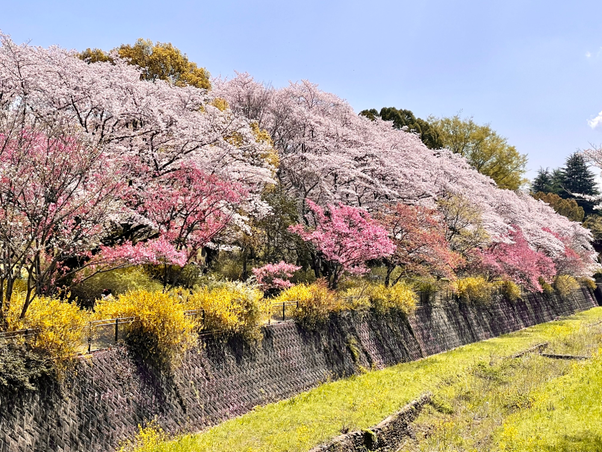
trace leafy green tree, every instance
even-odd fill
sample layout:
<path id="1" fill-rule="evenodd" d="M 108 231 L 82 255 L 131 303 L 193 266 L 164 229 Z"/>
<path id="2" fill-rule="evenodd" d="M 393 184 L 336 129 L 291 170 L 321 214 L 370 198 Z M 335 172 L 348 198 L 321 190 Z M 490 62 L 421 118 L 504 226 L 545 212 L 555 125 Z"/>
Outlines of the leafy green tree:
<path id="1" fill-rule="evenodd" d="M 442 145 L 436 129 L 431 126 L 429 122 L 420 118 L 416 118 L 412 111 L 403 109 L 397 109 L 393 107 L 385 107 L 380 110 L 380 114 L 376 109 L 364 110 L 359 114 L 374 120 L 378 117 L 386 121 L 392 121 L 395 128 L 401 129 L 406 128 L 406 130 L 418 133 L 421 139 L 426 146 L 431 149 L 440 149 Z"/>
<path id="2" fill-rule="evenodd" d="M 506 139 L 497 134 L 489 125 L 477 125 L 472 118 L 463 119 L 458 115 L 446 118 L 429 118 L 429 122 L 436 130 L 444 148 L 463 155 L 474 168 L 493 179 L 500 188 L 516 190 L 528 181 L 524 178 L 526 170 L 527 157 L 519 153 L 514 146 L 509 145 Z"/>
<path id="3" fill-rule="evenodd" d="M 141 79 L 152 81 L 159 80 L 165 80 L 177 86 L 189 85 L 205 89 L 211 89 L 209 74 L 204 68 L 200 68 L 193 62 L 189 61 L 186 55 L 170 43 L 154 43 L 150 40 L 138 39 L 134 45 L 124 44 L 113 50 L 119 57 L 126 59 L 132 64 L 139 66 L 142 70 Z M 80 58 L 90 63 L 113 61 L 112 52 L 107 53 L 99 49 L 93 49 L 89 48 L 79 54 Z"/>
<path id="4" fill-rule="evenodd" d="M 583 207 L 579 206 L 575 199 L 564 199 L 555 193 L 537 192 L 532 196 L 536 199 L 542 200 L 548 204 L 558 213 L 573 221 L 582 222 L 585 216 Z"/>

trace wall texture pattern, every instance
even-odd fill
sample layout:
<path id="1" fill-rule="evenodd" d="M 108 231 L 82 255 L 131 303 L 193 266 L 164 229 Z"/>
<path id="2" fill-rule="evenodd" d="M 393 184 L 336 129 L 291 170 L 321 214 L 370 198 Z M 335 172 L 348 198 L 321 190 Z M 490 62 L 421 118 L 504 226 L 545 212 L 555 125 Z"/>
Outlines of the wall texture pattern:
<path id="1" fill-rule="evenodd" d="M 471 306 L 438 298 L 422 304 L 409 320 L 401 316 L 377 317 L 367 314 L 346 314 L 332 318 L 328 324 L 315 331 L 305 331 L 292 321 L 265 327 L 263 341 L 255 346 L 233 339 L 215 337 L 203 339 L 199 348 L 190 352 L 172 372 L 159 372 L 130 356 L 123 347 L 96 352 L 92 356 L 80 358 L 75 368 L 62 381 L 34 392 L 0 396 L 0 452 L 43 451 L 114 451 L 121 441 L 134 435 L 139 425 L 154 419 L 168 432 L 175 433 L 195 431 L 249 411 L 255 406 L 283 399 L 311 388 L 326 380 L 347 377 L 364 368 L 379 368 L 424 357 L 470 343 L 486 339 L 597 306 L 593 293 L 585 288 L 566 298 L 534 294 L 514 303 L 503 299 L 486 306 Z"/>

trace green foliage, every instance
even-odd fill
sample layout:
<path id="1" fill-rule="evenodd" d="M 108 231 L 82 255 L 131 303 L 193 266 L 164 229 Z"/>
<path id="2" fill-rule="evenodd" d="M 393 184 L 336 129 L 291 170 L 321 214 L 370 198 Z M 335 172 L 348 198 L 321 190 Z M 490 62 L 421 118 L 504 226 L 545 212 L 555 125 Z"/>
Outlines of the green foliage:
<path id="1" fill-rule="evenodd" d="M 243 283 L 224 282 L 220 284 L 216 282 L 210 286 L 201 287 L 196 289 L 187 298 L 186 303 L 187 309 L 203 310 L 203 328 L 208 331 L 222 331 L 229 334 L 237 334 L 249 339 L 259 339 L 261 335 L 260 328 L 269 315 L 269 301 L 263 299 L 263 292 L 257 288 Z"/>
<path id="2" fill-rule="evenodd" d="M 595 207 L 599 202 L 586 199 L 578 195 L 584 195 L 592 197 L 596 197 L 600 195 L 600 191 L 597 185 L 595 173 L 590 170 L 583 155 L 578 152 L 576 152 L 568 156 L 564 167 L 552 170 L 547 169 L 540 169 L 537 176 L 533 181 L 531 189 L 532 193 L 542 192 L 547 193 L 553 193 L 564 199 L 573 199 L 584 211 L 585 216 L 589 216 L 595 214 Z"/>
<path id="3" fill-rule="evenodd" d="M 158 281 L 154 280 L 142 266 L 114 270 L 97 274 L 87 279 L 83 282 L 73 287 L 71 293 L 71 299 L 77 299 L 79 305 L 88 307 L 93 306 L 95 300 L 100 299 L 103 291 L 108 288 L 114 296 L 136 290 L 160 291 L 163 285 Z"/>
<path id="4" fill-rule="evenodd" d="M 439 209 L 447 226 L 446 239 L 449 243 L 452 250 L 466 258 L 470 251 L 478 247 L 483 247 L 488 243 L 490 239 L 488 234 L 484 227 L 480 210 L 469 200 L 459 195 L 450 195 L 438 200 Z"/>
<path id="5" fill-rule="evenodd" d="M 150 40 L 138 39 L 134 45 L 124 44 L 114 50 L 120 57 L 141 68 L 141 79 L 151 81 L 162 80 L 167 81 L 177 86 L 189 85 L 204 89 L 211 89 L 209 74 L 204 68 L 199 68 L 194 62 L 190 62 L 187 57 L 170 43 L 154 43 Z M 113 57 L 99 49 L 93 49 L 89 48 L 79 54 L 80 58 L 88 63 L 105 62 L 113 62 Z"/>
<path id="6" fill-rule="evenodd" d="M 567 297 L 580 288 L 580 286 L 576 279 L 571 276 L 567 275 L 560 275 L 555 278 L 554 285 L 555 290 L 563 297 Z"/>
<path id="7" fill-rule="evenodd" d="M 99 301 L 96 306 L 96 318 L 105 319 L 124 317 L 133 317 L 134 321 L 126 330 L 126 343 L 140 356 L 149 360 L 153 363 L 162 366 L 171 364 L 195 343 L 195 323 L 184 314 L 185 308 L 184 301 L 177 296 L 160 292 L 150 292 L 143 289 L 122 294 L 115 299 L 107 299 Z"/>
<path id="8" fill-rule="evenodd" d="M 492 178 L 500 188 L 517 190 L 527 182 L 524 177 L 526 170 L 527 156 L 519 153 L 514 146 L 509 145 L 506 139 L 497 134 L 489 125 L 477 125 L 472 118 L 463 119 L 458 115 L 447 118 L 429 118 L 429 122 L 436 130 L 440 138 L 443 147 L 464 156 L 477 171 Z"/>
<path id="9" fill-rule="evenodd" d="M 483 276 L 477 276 L 475 277 L 465 277 L 452 282 L 451 286 L 453 291 L 459 299 L 467 303 L 481 303 L 479 304 L 489 303 L 492 301 L 492 297 L 496 289 L 495 284 L 486 280 Z"/>
<path id="10" fill-rule="evenodd" d="M 544 201 L 552 207 L 557 213 L 566 217 L 572 221 L 580 222 L 583 221 L 585 213 L 583 208 L 579 206 L 575 199 L 564 199 L 554 193 L 537 192 L 532 196 L 536 199 Z"/>
<path id="11" fill-rule="evenodd" d="M 393 107 L 386 107 L 381 109 L 379 114 L 376 109 L 362 110 L 359 114 L 368 118 L 374 120 L 378 117 L 385 121 L 392 121 L 395 128 L 400 129 L 405 129 L 418 134 L 425 145 L 431 149 L 439 149 L 443 147 L 438 131 L 427 121 L 420 118 L 416 118 L 412 111 L 403 109 L 397 109 Z"/>
<path id="12" fill-rule="evenodd" d="M 594 241 L 598 243 L 602 243 L 602 217 L 599 215 L 589 215 L 583 224 L 583 226 L 587 228 L 591 231 L 594 238 Z"/>
<path id="13" fill-rule="evenodd" d="M 55 370 L 53 360 L 47 355 L 34 350 L 24 341 L 14 339 L 0 344 L 0 393 L 11 395 L 23 391 L 33 391 L 37 390 L 42 382 L 46 380 L 55 378 Z"/>
<path id="14" fill-rule="evenodd" d="M 544 169 L 540 168 L 536 176 L 531 185 L 531 193 L 535 194 L 540 192 L 545 193 L 553 193 L 558 195 L 562 192 L 563 172 L 559 170 L 550 171 L 549 168 Z"/>
<path id="15" fill-rule="evenodd" d="M 590 215 L 594 213 L 597 202 L 584 199 L 577 195 L 599 196 L 600 192 L 597 186 L 596 180 L 596 175 L 589 168 L 582 154 L 575 152 L 567 158 L 563 172 L 563 189 L 567 192 L 568 196 L 574 196 L 576 201 L 584 210 L 586 215 Z"/>

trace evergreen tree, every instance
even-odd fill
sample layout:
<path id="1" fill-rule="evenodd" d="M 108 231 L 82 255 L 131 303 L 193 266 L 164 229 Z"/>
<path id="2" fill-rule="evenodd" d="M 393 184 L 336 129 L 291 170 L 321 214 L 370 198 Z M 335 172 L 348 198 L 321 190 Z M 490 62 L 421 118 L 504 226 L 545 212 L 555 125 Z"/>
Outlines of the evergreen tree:
<path id="1" fill-rule="evenodd" d="M 416 118 L 412 111 L 403 109 L 398 109 L 394 107 L 383 107 L 379 113 L 376 109 L 364 110 L 358 113 L 374 121 L 377 116 L 386 121 L 392 121 L 395 128 L 400 129 L 406 128 L 406 130 L 418 133 L 423 143 L 430 149 L 441 149 L 443 145 L 439 137 L 437 130 L 426 121 L 420 118 Z"/>
<path id="2" fill-rule="evenodd" d="M 554 178 L 553 180 L 552 172 L 547 167 L 546 169 L 540 168 L 538 171 L 537 175 L 533 181 L 531 187 L 531 194 L 542 193 L 557 193 L 555 189 Z"/>
<path id="3" fill-rule="evenodd" d="M 563 172 L 563 180 L 562 187 L 567 194 L 558 193 L 563 197 L 568 198 L 574 198 L 577 202 L 584 210 L 586 215 L 590 215 L 594 213 L 594 208 L 598 202 L 589 200 L 577 195 L 583 195 L 596 197 L 600 195 L 595 179 L 595 174 L 589 168 L 583 156 L 579 153 L 575 152 L 568 157 Z"/>

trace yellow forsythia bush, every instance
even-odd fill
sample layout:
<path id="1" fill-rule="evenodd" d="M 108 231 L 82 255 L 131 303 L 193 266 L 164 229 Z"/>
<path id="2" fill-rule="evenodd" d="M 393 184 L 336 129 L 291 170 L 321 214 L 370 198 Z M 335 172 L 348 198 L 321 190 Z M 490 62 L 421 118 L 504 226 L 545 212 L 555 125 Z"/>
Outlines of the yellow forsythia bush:
<path id="1" fill-rule="evenodd" d="M 178 297 L 157 291 L 151 292 L 144 290 L 139 290 L 120 295 L 115 299 L 107 299 L 98 301 L 95 309 L 97 319 L 106 319 L 122 317 L 134 317 L 133 323 L 126 328 L 126 342 L 143 356 L 150 358 L 157 364 L 169 363 L 195 343 L 195 326 L 194 321 L 184 314 L 186 308 L 183 301 Z"/>
<path id="2" fill-rule="evenodd" d="M 500 292 L 504 295 L 504 297 L 511 301 L 516 301 L 521 298 L 522 292 L 520 286 L 515 283 L 511 281 L 500 281 L 495 283 L 495 285 Z"/>
<path id="3" fill-rule="evenodd" d="M 81 351 L 85 342 L 86 328 L 90 317 L 87 312 L 78 308 L 75 304 L 55 298 L 47 297 L 37 297 L 31 303 L 23 319 L 19 318 L 25 299 L 25 292 L 14 292 L 7 317 L 9 330 L 28 329 L 37 329 L 37 333 L 28 340 L 33 348 L 44 352 L 60 361 L 65 361 Z"/>
<path id="4" fill-rule="evenodd" d="M 319 280 L 311 284 L 300 284 L 285 290 L 272 300 L 274 303 L 291 302 L 298 302 L 298 307 L 295 309 L 293 314 L 297 321 L 305 326 L 312 327 L 327 320 L 331 313 L 343 310 L 345 306 L 343 301 L 338 297 L 336 293 L 327 287 L 327 283 L 323 280 Z"/>
<path id="5" fill-rule="evenodd" d="M 222 283 L 214 286 L 197 288 L 193 293 L 189 295 L 186 304 L 189 310 L 204 310 L 204 320 L 201 326 L 207 331 L 223 331 L 234 334 L 240 334 L 250 339 L 258 339 L 260 335 L 260 328 L 269 313 L 269 304 L 263 297 L 263 292 L 255 287 L 240 283 Z"/>
<path id="6" fill-rule="evenodd" d="M 408 315 L 415 311 L 418 300 L 418 296 L 415 292 L 410 284 L 403 282 L 399 282 L 389 287 L 381 284 L 371 286 L 369 290 L 369 296 L 373 307 L 377 312 L 384 313 L 394 309 L 401 311 Z"/>
<path id="7" fill-rule="evenodd" d="M 371 307 L 370 294 L 370 286 L 364 284 L 364 287 L 350 287 L 346 289 L 339 292 L 339 296 L 342 300 L 346 309 L 352 310 L 356 311 L 367 310 Z"/>
<path id="8" fill-rule="evenodd" d="M 560 275 L 555 278 L 554 287 L 556 290 L 562 297 L 566 297 L 572 294 L 576 290 L 580 289 L 580 285 L 576 279 L 571 276 L 567 275 Z"/>
<path id="9" fill-rule="evenodd" d="M 592 290 L 595 290 L 597 287 L 595 280 L 593 278 L 583 277 L 578 277 L 580 278 L 576 278 L 579 283 Z"/>
<path id="10" fill-rule="evenodd" d="M 486 303 L 490 301 L 495 290 L 495 285 L 479 275 L 475 277 L 466 277 L 455 281 L 451 283 L 452 290 L 460 299 L 468 303 Z"/>

